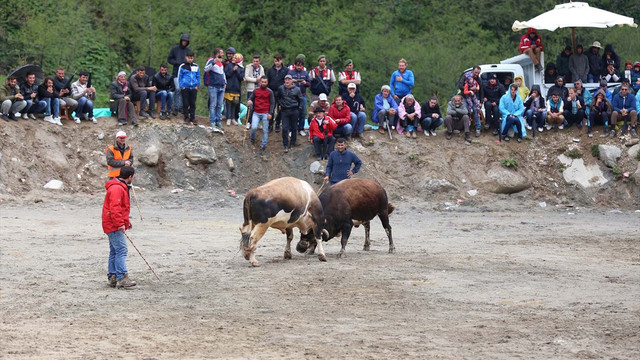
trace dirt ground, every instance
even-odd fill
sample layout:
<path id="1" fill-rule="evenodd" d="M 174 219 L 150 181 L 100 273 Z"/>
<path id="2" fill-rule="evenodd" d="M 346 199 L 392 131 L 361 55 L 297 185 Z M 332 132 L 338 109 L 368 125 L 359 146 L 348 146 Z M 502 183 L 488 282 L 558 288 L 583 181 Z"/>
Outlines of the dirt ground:
<path id="1" fill-rule="evenodd" d="M 101 194 L 65 196 L 36 203 L 0 202 L 0 359 L 102 359 L 107 358 L 162 359 L 258 358 L 309 359 L 341 358 L 364 359 L 640 359 L 640 247 L 637 212 L 596 210 L 555 207 L 492 211 L 466 206 L 434 211 L 436 203 L 424 206 L 408 201 L 393 201 L 398 210 L 390 217 L 397 253 L 390 255 L 382 226 L 377 220 L 372 223 L 372 251 L 362 252 L 364 229 L 354 229 L 345 258 L 336 259 L 340 243 L 335 238 L 325 245 L 329 262 L 319 262 L 316 257 L 294 253 L 293 260 L 283 260 L 285 236 L 271 229 L 258 245 L 257 258 L 263 266 L 253 269 L 238 251 L 242 199 L 222 192 L 184 192 L 175 194 L 155 192 L 139 193 L 144 222 L 132 208 L 133 229 L 127 232 L 162 280 L 158 282 L 133 247 L 129 247 L 128 268 L 138 285 L 132 290 L 110 289 L 106 283 L 108 242 L 100 227 Z"/>

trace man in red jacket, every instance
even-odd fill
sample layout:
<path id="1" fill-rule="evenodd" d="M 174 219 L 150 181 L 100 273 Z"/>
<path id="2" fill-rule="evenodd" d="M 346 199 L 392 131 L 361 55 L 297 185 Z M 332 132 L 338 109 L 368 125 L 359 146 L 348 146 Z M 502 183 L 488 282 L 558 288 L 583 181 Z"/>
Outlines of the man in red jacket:
<path id="1" fill-rule="evenodd" d="M 125 230 L 132 228 L 129 218 L 130 208 L 129 187 L 132 182 L 135 170 L 132 166 L 123 166 L 118 176 L 110 180 L 106 183 L 105 187 L 107 191 L 104 202 L 102 213 L 102 224 L 103 230 L 109 239 L 110 251 L 108 265 L 108 286 L 115 287 L 129 288 L 135 286 L 137 283 L 129 278 L 126 266 L 126 259 L 128 250 L 125 234 Z"/>
<path id="2" fill-rule="evenodd" d="M 329 154 L 333 151 L 336 139 L 333 135 L 333 131 L 337 128 L 336 122 L 330 117 L 325 115 L 325 110 L 321 107 L 317 107 L 314 111 L 315 116 L 311 121 L 309 127 L 309 140 L 314 146 L 317 157 L 318 155 L 318 160 L 322 160 L 327 159 Z"/>

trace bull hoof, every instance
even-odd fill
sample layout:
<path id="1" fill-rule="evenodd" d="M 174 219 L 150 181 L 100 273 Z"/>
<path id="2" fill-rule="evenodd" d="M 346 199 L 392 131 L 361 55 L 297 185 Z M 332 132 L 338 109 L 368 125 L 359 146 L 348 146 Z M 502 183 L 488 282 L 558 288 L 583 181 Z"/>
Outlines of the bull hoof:
<path id="1" fill-rule="evenodd" d="M 346 259 L 346 252 L 343 250 L 342 250 L 337 254 L 337 258 L 345 257 Z"/>
<path id="2" fill-rule="evenodd" d="M 297 251 L 300 253 L 305 253 L 305 252 L 308 248 L 308 242 L 302 241 L 301 241 L 297 243 L 296 247 L 296 251 Z"/>
<path id="3" fill-rule="evenodd" d="M 245 251 L 244 256 L 245 260 L 249 260 L 250 258 L 250 254 L 246 252 Z"/>
<path id="4" fill-rule="evenodd" d="M 292 255 L 290 251 L 285 251 L 284 254 L 284 259 L 291 259 L 292 257 Z"/>
<path id="5" fill-rule="evenodd" d="M 251 264 L 252 267 L 260 267 L 260 265 L 258 261 L 252 261 Z"/>
<path id="6" fill-rule="evenodd" d="M 326 256 L 324 255 L 318 255 L 318 257 L 319 261 L 326 262 L 327 260 Z"/>
<path id="7" fill-rule="evenodd" d="M 390 254 L 395 253 L 395 246 L 390 246 L 389 251 Z"/>
<path id="8" fill-rule="evenodd" d="M 370 246 L 369 244 L 365 244 L 363 248 L 363 251 L 370 251 Z"/>

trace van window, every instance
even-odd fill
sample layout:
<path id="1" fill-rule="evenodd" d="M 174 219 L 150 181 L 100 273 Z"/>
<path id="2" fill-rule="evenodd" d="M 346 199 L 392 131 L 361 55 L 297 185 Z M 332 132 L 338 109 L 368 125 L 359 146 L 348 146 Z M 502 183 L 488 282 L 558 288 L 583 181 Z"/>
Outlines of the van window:
<path id="1" fill-rule="evenodd" d="M 483 86 L 488 84 L 490 75 L 492 74 L 496 74 L 497 76 L 498 82 L 502 83 L 505 87 L 506 89 L 513 81 L 513 79 L 515 75 L 513 72 L 488 72 L 480 74 L 481 82 Z"/>

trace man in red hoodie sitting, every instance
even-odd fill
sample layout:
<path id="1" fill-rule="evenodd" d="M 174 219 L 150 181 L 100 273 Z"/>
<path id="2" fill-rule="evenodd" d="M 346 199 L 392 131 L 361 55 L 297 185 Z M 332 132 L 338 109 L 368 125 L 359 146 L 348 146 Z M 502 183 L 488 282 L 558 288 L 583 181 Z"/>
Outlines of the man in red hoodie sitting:
<path id="1" fill-rule="evenodd" d="M 328 113 L 329 117 L 333 119 L 336 123 L 337 127 L 334 132 L 335 135 L 342 135 L 347 141 L 352 134 L 353 130 L 351 123 L 351 113 L 350 109 L 345 102 L 343 98 L 339 95 L 337 95 L 331 105 Z"/>
<path id="2" fill-rule="evenodd" d="M 336 122 L 330 117 L 325 115 L 325 111 L 321 106 L 314 109 L 314 116 L 309 125 L 309 140 L 313 143 L 318 160 L 327 159 L 329 154 L 334 150 L 335 138 L 333 135 L 333 131 L 337 128 Z"/>
<path id="3" fill-rule="evenodd" d="M 125 230 L 133 228 L 129 220 L 130 206 L 129 189 L 132 182 L 135 170 L 132 166 L 123 166 L 118 176 L 106 182 L 105 187 L 107 191 L 104 202 L 102 213 L 102 224 L 103 230 L 109 239 L 110 251 L 108 265 L 108 285 L 112 287 L 131 288 L 137 283 L 129 278 L 126 266 L 126 259 L 128 250 L 125 234 Z"/>

